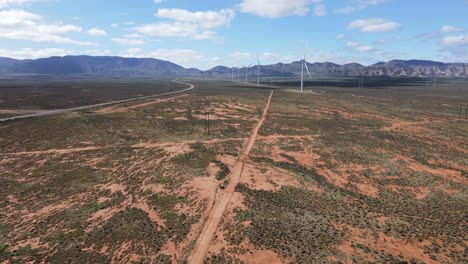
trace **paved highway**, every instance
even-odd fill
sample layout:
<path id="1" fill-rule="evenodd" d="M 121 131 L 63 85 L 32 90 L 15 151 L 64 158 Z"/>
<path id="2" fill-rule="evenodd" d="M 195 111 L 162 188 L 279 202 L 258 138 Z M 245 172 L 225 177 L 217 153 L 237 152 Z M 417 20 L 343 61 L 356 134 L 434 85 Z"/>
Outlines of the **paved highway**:
<path id="1" fill-rule="evenodd" d="M 192 84 L 176 80 L 173 80 L 174 83 L 184 84 L 189 86 L 189 88 L 177 91 L 164 93 L 155 95 L 140 97 L 109 102 L 91 105 L 70 108 L 64 109 L 59 109 L 42 111 L 37 113 L 17 116 L 5 118 L 0 118 L 0 123 L 5 122 L 38 117 L 43 117 L 61 114 L 71 112 L 79 111 L 88 109 L 93 108 L 106 106 L 124 103 L 154 98 L 183 93 L 194 89 L 195 86 Z"/>

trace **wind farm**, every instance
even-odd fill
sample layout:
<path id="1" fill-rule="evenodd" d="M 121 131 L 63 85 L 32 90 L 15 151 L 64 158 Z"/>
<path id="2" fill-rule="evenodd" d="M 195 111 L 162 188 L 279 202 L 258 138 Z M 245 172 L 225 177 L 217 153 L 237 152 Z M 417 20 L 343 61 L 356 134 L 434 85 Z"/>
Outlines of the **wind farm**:
<path id="1" fill-rule="evenodd" d="M 468 62 L 465 55 L 466 41 L 466 4 L 462 1 L 416 3 L 405 1 L 304 1 L 254 0 L 222 1 L 122 1 L 110 7 L 106 1 L 0 1 L 0 163 L 0 263 L 182 263 L 192 264 L 367 263 L 467 263 L 468 216 Z M 431 15 L 431 24 L 412 9 Z"/>

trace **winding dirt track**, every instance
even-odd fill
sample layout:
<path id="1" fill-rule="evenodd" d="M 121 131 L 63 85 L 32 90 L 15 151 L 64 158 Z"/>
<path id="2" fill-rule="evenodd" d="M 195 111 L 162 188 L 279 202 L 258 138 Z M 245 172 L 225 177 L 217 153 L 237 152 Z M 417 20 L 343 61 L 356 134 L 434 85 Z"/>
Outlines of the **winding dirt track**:
<path id="1" fill-rule="evenodd" d="M 56 115 L 66 113 L 79 111 L 94 108 L 113 105 L 130 102 L 148 99 L 178 94 L 186 92 L 194 89 L 196 87 L 192 84 L 176 80 L 174 80 L 171 82 L 182 84 L 189 86 L 189 88 L 172 92 L 140 97 L 109 102 L 91 105 L 69 108 L 65 109 L 47 110 L 32 114 L 11 117 L 5 118 L 0 118 L 0 123 L 5 122 L 18 120 L 37 117 L 43 117 Z"/>
<path id="2" fill-rule="evenodd" d="M 274 92 L 272 90 L 262 116 L 253 131 L 246 146 L 238 160 L 236 162 L 229 177 L 230 181 L 229 185 L 226 187 L 225 192 L 217 201 L 212 208 L 195 245 L 195 246 L 188 259 L 190 264 L 202 264 L 208 252 L 212 240 L 224 213 L 231 199 L 242 174 L 244 166 L 244 162 L 248 157 L 250 152 L 254 145 L 259 130 L 265 121 L 272 97 Z"/>

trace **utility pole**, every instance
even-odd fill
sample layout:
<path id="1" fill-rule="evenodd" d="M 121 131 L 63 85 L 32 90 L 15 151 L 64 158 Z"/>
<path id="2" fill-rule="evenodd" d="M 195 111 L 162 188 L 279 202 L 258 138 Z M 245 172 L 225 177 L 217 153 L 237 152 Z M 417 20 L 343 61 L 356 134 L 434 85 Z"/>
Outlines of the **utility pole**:
<path id="1" fill-rule="evenodd" d="M 208 112 L 207 116 L 208 114 L 208 135 L 210 135 L 210 113 Z"/>
<path id="2" fill-rule="evenodd" d="M 462 108 L 462 104 L 460 104 L 459 113 L 459 120 L 461 120 Z"/>
<path id="3" fill-rule="evenodd" d="M 207 134 L 207 112 L 205 108 L 204 119 L 204 133 Z"/>

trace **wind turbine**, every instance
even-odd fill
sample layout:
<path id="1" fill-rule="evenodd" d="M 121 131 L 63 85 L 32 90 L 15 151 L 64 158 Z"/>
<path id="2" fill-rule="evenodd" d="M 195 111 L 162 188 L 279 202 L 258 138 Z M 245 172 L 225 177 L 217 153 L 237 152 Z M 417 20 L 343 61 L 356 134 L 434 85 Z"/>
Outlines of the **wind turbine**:
<path id="1" fill-rule="evenodd" d="M 251 63 L 249 66 L 242 65 L 245 69 L 246 67 L 246 73 L 245 82 L 247 85 L 248 81 L 248 69 L 253 66 L 252 65 Z"/>
<path id="2" fill-rule="evenodd" d="M 237 70 L 238 76 L 237 77 L 237 81 L 240 82 L 240 66 L 239 64 L 237 68 L 238 72 Z"/>
<path id="3" fill-rule="evenodd" d="M 306 59 L 306 55 L 304 55 L 304 59 L 302 60 L 301 61 L 301 69 L 302 67 L 301 72 L 301 93 L 303 93 L 304 81 L 304 68 L 306 69 L 310 79 L 312 79 L 311 76 L 310 72 L 307 65 Z"/>

